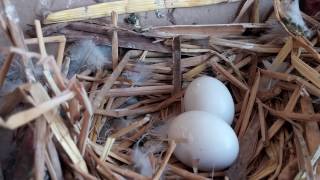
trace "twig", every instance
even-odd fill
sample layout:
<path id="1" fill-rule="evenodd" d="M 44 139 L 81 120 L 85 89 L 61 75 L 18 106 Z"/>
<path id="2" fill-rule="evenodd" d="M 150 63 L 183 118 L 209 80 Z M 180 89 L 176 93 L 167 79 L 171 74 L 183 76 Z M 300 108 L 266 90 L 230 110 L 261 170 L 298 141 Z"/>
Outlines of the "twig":
<path id="1" fill-rule="evenodd" d="M 36 144 L 35 151 L 35 179 L 37 180 L 41 180 L 44 178 L 45 174 L 45 150 L 46 152 L 45 146 L 46 130 L 46 122 L 43 118 L 39 118 L 36 120 L 35 127 L 35 146 Z"/>
<path id="2" fill-rule="evenodd" d="M 49 111 L 61 104 L 73 98 L 74 97 L 74 93 L 69 91 L 62 94 L 61 95 L 51 99 L 48 101 L 38 105 L 35 107 L 15 114 L 10 116 L 7 121 L 3 124 L 2 125 L 7 128 L 11 129 L 15 129 L 30 122 L 36 118 Z"/>
<path id="3" fill-rule="evenodd" d="M 259 23 L 260 21 L 260 0 L 254 0 L 252 10 L 252 14 L 251 18 L 253 23 Z"/>
<path id="4" fill-rule="evenodd" d="M 127 63 L 132 55 L 135 53 L 139 52 L 141 51 L 134 51 L 132 50 L 128 52 L 127 53 L 123 58 L 122 61 L 121 61 L 103 86 L 101 90 L 97 93 L 96 97 L 93 102 L 93 107 L 95 110 L 99 108 L 105 96 L 104 94 L 111 88 L 113 84 L 121 73 Z"/>
<path id="5" fill-rule="evenodd" d="M 209 179 L 202 176 L 192 173 L 184 169 L 178 167 L 169 163 L 167 165 L 168 170 L 171 171 L 176 174 L 184 178 L 189 179 L 196 179 L 203 180 L 207 180 Z"/>
<path id="6" fill-rule="evenodd" d="M 280 50 L 280 48 L 274 45 L 273 46 L 269 45 L 257 44 L 244 42 L 232 40 L 228 40 L 214 37 L 210 37 L 210 44 L 235 48 L 243 49 L 255 52 L 264 53 L 278 53 Z"/>
<path id="7" fill-rule="evenodd" d="M 280 136 L 279 139 L 279 150 L 278 165 L 275 172 L 270 179 L 273 180 L 277 178 L 281 170 L 283 164 L 284 150 L 285 139 L 284 135 L 284 131 L 283 131 L 278 135 Z"/>
<path id="8" fill-rule="evenodd" d="M 176 146 L 176 143 L 174 141 L 170 141 L 169 143 L 169 147 L 166 153 L 166 156 L 165 156 L 163 161 L 161 165 L 156 173 L 153 178 L 153 180 L 157 180 L 160 179 L 161 175 L 165 168 L 174 150 Z"/>
<path id="9" fill-rule="evenodd" d="M 94 114 L 98 114 L 107 116 L 118 117 L 134 115 L 151 113 L 154 112 L 161 110 L 163 108 L 167 107 L 173 103 L 181 100 L 177 99 L 180 98 L 182 96 L 182 92 L 180 93 L 175 95 L 170 98 L 165 100 L 158 104 L 149 105 L 136 109 L 131 110 L 124 108 L 125 109 L 107 110 L 97 109 Z"/>
<path id="10" fill-rule="evenodd" d="M 300 98 L 300 87 L 296 87 L 296 88 L 292 94 L 286 106 L 284 111 L 288 112 L 292 112 L 295 107 L 297 103 L 299 98 Z M 268 136 L 269 140 L 271 140 L 285 123 L 285 120 L 279 119 L 277 119 L 268 130 Z M 260 140 L 258 143 L 256 152 L 255 153 L 254 157 L 256 157 L 260 153 L 264 146 L 262 141 Z"/>
<path id="11" fill-rule="evenodd" d="M 247 90 L 243 100 L 241 104 L 242 105 L 241 107 L 240 114 L 238 118 L 238 121 L 236 122 L 235 131 L 239 136 L 240 129 L 242 125 L 243 121 L 243 118 L 246 112 L 247 106 L 249 99 L 250 95 L 250 91 L 248 89 L 248 92 Z"/>
<path id="12" fill-rule="evenodd" d="M 258 99 L 257 98 L 258 106 L 259 119 L 260 121 L 261 137 L 263 144 L 267 146 L 269 144 L 269 140 L 267 130 L 265 119 L 265 114 L 260 100 Z"/>
<path id="13" fill-rule="evenodd" d="M 46 55 L 47 57 L 47 52 L 45 46 L 42 32 L 41 25 L 39 20 L 35 20 L 35 25 L 36 31 L 38 42 L 39 47 L 41 55 L 45 57 Z"/>
<path id="14" fill-rule="evenodd" d="M 112 42 L 112 64 L 113 70 L 115 70 L 118 64 L 118 37 L 117 30 L 115 30 L 113 31 Z M 116 12 L 114 11 L 112 11 L 111 14 L 112 19 L 112 23 L 114 27 L 117 27 L 118 16 Z"/>
<path id="15" fill-rule="evenodd" d="M 149 180 L 149 178 L 141 175 L 135 172 L 128 169 L 121 168 L 117 166 L 107 162 L 104 163 L 104 164 L 113 171 L 114 171 L 119 174 L 126 177 L 138 180 Z"/>
<path id="16" fill-rule="evenodd" d="M 246 111 L 245 111 L 246 113 L 244 114 L 241 126 L 239 133 L 239 137 L 242 137 L 244 134 L 246 130 L 249 123 L 249 119 L 250 119 L 253 108 L 253 106 L 255 102 L 256 97 L 259 86 L 260 80 L 260 72 L 258 72 L 258 74 L 254 83 L 251 89 Z"/>
<path id="17" fill-rule="evenodd" d="M 89 129 L 91 124 L 92 118 L 92 114 L 90 114 L 87 110 L 83 115 L 81 128 L 80 133 L 78 138 L 79 138 L 78 142 L 78 146 L 81 153 L 83 155 L 85 154 L 86 144 L 87 139 L 89 134 Z"/>
<path id="18" fill-rule="evenodd" d="M 149 122 L 151 118 L 150 114 L 147 114 L 142 120 L 135 122 L 129 125 L 129 126 L 122 129 L 121 129 L 115 133 L 111 135 L 111 137 L 116 138 L 118 138 L 126 134 L 131 131 L 140 127 Z"/>
<path id="19" fill-rule="evenodd" d="M 52 177 L 52 180 L 58 180 L 58 178 L 56 174 L 55 170 L 48 154 L 47 151 L 44 151 L 45 162 L 49 172 L 50 176 L 51 179 Z M 39 154 L 36 154 L 36 156 L 39 156 Z"/>
<path id="20" fill-rule="evenodd" d="M 65 47 L 66 43 L 66 37 L 63 35 L 57 35 L 59 36 L 55 36 L 43 37 L 44 44 L 45 43 L 59 43 L 58 48 L 57 58 L 57 63 L 60 67 L 62 65 L 64 52 Z M 38 44 L 38 38 L 33 38 L 29 39 L 25 39 L 25 41 L 24 41 L 27 45 L 30 44 Z"/>
<path id="21" fill-rule="evenodd" d="M 68 129 L 64 123 L 63 119 L 62 118 L 58 113 L 57 108 L 53 107 L 51 107 L 50 111 L 43 114 L 49 125 L 58 142 L 59 142 L 68 155 L 72 162 L 84 172 L 88 172 L 88 170 L 86 164 L 77 147 L 72 139 Z M 43 86 L 39 84 L 36 84 L 31 87 L 30 92 L 31 95 L 37 104 L 50 100 L 50 98 Z"/>
<path id="22" fill-rule="evenodd" d="M 100 159 L 103 161 L 106 160 L 106 159 L 108 156 L 110 152 L 112 147 L 115 140 L 116 139 L 112 137 L 108 137 L 106 142 L 101 156 L 100 155 Z"/>
<path id="23" fill-rule="evenodd" d="M 264 104 L 263 103 L 263 107 L 267 109 L 272 115 L 277 116 L 286 120 L 290 119 L 298 121 L 302 121 L 306 122 L 311 121 L 320 121 L 320 115 L 319 113 L 315 114 L 298 113 L 292 112 L 281 111 L 275 110 L 271 108 Z"/>
<path id="24" fill-rule="evenodd" d="M 309 150 L 309 151 L 312 155 L 317 149 L 320 144 L 320 131 L 317 122 L 307 122 L 305 126 L 305 132 L 306 140 Z M 302 113 L 313 114 L 315 113 L 314 110 L 312 103 L 312 99 L 307 95 L 303 95 L 300 101 L 301 105 Z"/>
<path id="25" fill-rule="evenodd" d="M 48 153 L 48 155 L 52 163 L 52 165 L 54 169 L 55 173 L 57 177 L 57 179 L 62 179 L 63 177 L 61 165 L 57 150 L 53 142 L 51 137 L 49 137 L 48 140 L 46 149 Z"/>
<path id="26" fill-rule="evenodd" d="M 214 69 L 220 73 L 234 85 L 239 88 L 245 91 L 249 90 L 248 89 L 248 87 L 243 83 L 236 78 L 230 73 L 221 66 L 216 62 L 212 62 L 211 60 L 211 65 L 212 65 Z"/>
<path id="27" fill-rule="evenodd" d="M 113 97 L 134 96 L 146 95 L 159 94 L 167 94 L 172 92 L 173 88 L 173 86 L 171 85 L 165 85 L 161 86 L 151 86 L 139 87 L 121 88 L 115 89 L 111 89 L 103 95 Z"/>
<path id="28" fill-rule="evenodd" d="M 240 12 L 239 13 L 236 17 L 234 21 L 235 22 L 239 22 L 240 18 L 242 18 L 242 17 L 245 13 L 246 11 L 247 13 L 248 8 L 253 4 L 255 0 L 246 0 L 242 7 L 241 8 Z"/>
<path id="29" fill-rule="evenodd" d="M 117 179 L 114 174 L 104 163 L 104 161 L 103 161 L 97 157 L 91 149 L 88 149 L 87 151 L 89 154 L 95 161 L 98 165 L 97 166 L 97 170 L 103 175 L 107 177 L 105 178 L 110 178 L 112 180 L 117 180 Z"/>
<path id="30" fill-rule="evenodd" d="M 294 140 L 296 147 L 298 159 L 298 163 L 304 172 L 305 171 L 306 171 L 307 179 L 314 179 L 313 172 L 313 170 L 311 162 L 311 158 L 308 152 L 307 146 L 302 134 L 297 128 L 293 127 L 293 128 L 296 138 L 294 138 Z"/>
<path id="31" fill-rule="evenodd" d="M 182 83 L 181 66 L 181 50 L 180 45 L 181 41 L 179 35 L 178 37 L 174 37 L 172 43 L 172 49 L 173 64 L 172 68 L 173 76 L 173 94 L 176 94 L 180 92 L 181 90 Z"/>

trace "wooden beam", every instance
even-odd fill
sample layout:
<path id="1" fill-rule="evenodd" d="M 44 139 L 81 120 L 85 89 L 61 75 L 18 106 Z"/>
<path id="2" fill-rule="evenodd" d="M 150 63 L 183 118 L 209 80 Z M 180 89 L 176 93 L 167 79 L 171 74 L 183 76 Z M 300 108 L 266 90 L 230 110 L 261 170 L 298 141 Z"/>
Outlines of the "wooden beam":
<path id="1" fill-rule="evenodd" d="M 60 11 L 49 14 L 44 21 L 45 24 L 48 24 L 62 22 L 78 21 L 83 20 L 103 17 L 110 16 L 112 11 L 114 11 L 118 14 L 133 13 L 138 12 L 151 11 L 160 9 L 171 8 L 178 8 L 189 7 L 202 6 L 221 3 L 224 2 L 235 2 L 239 0 L 190 0 L 160 0 L 156 1 L 152 0 L 143 0 L 145 1 L 137 0 L 119 0 L 121 1 L 106 2 L 77 8 Z"/>

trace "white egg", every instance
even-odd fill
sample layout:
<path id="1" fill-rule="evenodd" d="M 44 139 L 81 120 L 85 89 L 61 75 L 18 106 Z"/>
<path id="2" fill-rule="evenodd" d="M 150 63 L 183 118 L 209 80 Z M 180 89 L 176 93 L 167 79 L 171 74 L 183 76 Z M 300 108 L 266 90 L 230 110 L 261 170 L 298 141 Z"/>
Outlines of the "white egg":
<path id="1" fill-rule="evenodd" d="M 204 76 L 196 79 L 191 82 L 187 88 L 184 97 L 184 102 L 185 110 L 188 111 L 196 110 L 209 112 L 210 113 L 221 118 L 229 124 L 232 124 L 234 116 L 235 110 L 234 103 L 231 95 L 229 91 L 225 85 L 220 81 L 214 78 L 208 76 Z"/>
<path id="2" fill-rule="evenodd" d="M 226 122 L 215 116 L 209 113 L 201 111 L 190 111 L 181 114 L 178 116 L 171 122 L 168 133 L 168 137 L 176 141 L 177 145 L 174 154 L 176 158 L 186 165 L 192 167 L 192 163 L 195 160 L 199 160 L 198 169 L 203 171 L 220 170 L 227 168 L 236 160 L 239 152 L 239 143 L 236 135 L 231 127 Z"/>

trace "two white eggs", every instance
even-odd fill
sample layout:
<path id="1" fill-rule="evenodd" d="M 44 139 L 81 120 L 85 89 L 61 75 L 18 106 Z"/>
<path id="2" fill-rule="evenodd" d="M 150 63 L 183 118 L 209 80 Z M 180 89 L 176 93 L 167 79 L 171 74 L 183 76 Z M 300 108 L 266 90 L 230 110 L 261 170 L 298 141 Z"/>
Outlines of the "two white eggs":
<path id="1" fill-rule="evenodd" d="M 170 125 L 168 133 L 168 138 L 181 141 L 177 146 L 174 153 L 178 160 L 179 160 L 186 165 L 192 167 L 193 163 L 197 161 L 197 168 L 204 171 L 221 170 L 230 166 L 237 158 L 239 151 L 239 143 L 236 134 L 230 126 L 233 120 L 235 111 L 234 104 L 232 97 L 226 86 L 221 82 L 213 77 L 203 76 L 192 81 L 187 88 L 184 98 L 185 112 L 176 117 Z"/>

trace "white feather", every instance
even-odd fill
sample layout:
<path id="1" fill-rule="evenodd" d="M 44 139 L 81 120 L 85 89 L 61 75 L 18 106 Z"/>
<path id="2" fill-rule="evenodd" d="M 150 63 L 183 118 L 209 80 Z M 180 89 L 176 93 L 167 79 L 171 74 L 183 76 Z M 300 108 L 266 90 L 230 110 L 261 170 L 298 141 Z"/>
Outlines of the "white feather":
<path id="1" fill-rule="evenodd" d="M 93 70 L 100 69 L 106 64 L 110 63 L 111 55 L 111 48 L 107 46 L 98 46 L 91 40 L 84 40 L 74 44 L 70 49 L 69 54 L 70 52 L 70 59 L 71 57 L 69 68 L 68 77 L 72 77 L 75 74 L 87 69 Z"/>
<path id="2" fill-rule="evenodd" d="M 144 65 L 140 63 L 137 63 L 132 71 L 126 71 L 124 74 L 124 75 L 127 79 L 131 80 L 133 85 L 140 85 L 138 84 L 142 83 L 148 79 L 149 76 L 150 78 L 151 72 L 151 71 L 147 69 L 146 69 Z"/>
<path id="3" fill-rule="evenodd" d="M 134 163 L 134 168 L 142 175 L 150 177 L 153 175 L 153 169 L 150 160 L 148 156 L 149 153 L 148 152 L 146 153 L 142 152 L 141 148 L 137 146 L 135 146 L 133 150 L 132 159 Z"/>

